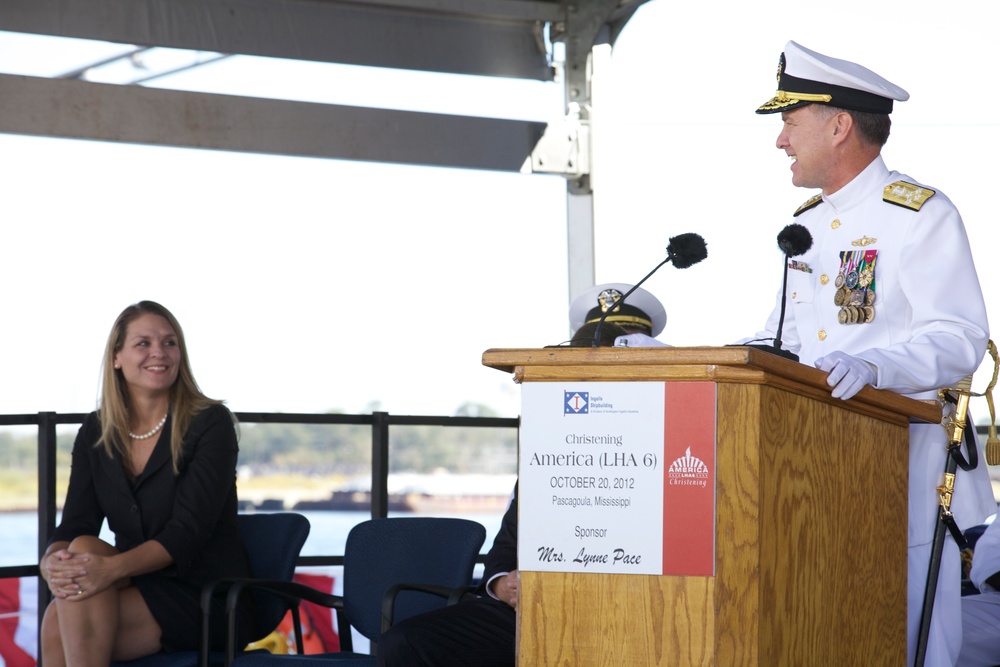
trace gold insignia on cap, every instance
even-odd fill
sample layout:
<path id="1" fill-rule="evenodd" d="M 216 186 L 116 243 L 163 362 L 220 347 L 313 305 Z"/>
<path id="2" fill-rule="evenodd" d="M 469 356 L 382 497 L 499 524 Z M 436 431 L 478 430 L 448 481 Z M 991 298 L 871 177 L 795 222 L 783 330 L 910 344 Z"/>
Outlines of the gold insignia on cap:
<path id="1" fill-rule="evenodd" d="M 876 243 L 878 239 L 867 237 L 866 235 L 859 239 L 851 241 L 852 246 L 859 247 L 864 247 Z"/>
<path id="2" fill-rule="evenodd" d="M 924 187 L 903 181 L 898 181 L 885 187 L 883 195 L 883 201 L 916 211 L 919 211 L 923 204 L 934 195 L 937 191 Z"/>
<path id="3" fill-rule="evenodd" d="M 821 94 L 801 93 L 778 90 L 773 98 L 758 108 L 758 111 L 769 111 L 773 112 L 794 105 L 798 105 L 802 103 L 830 103 L 832 100 L 832 96 L 828 94 Z"/>
<path id="4" fill-rule="evenodd" d="M 773 97 L 758 108 L 757 112 L 775 112 L 784 108 L 805 103 L 828 103 L 832 101 L 832 96 L 828 94 L 802 93 L 790 92 L 782 89 L 782 79 L 786 66 L 786 58 L 784 53 L 780 54 L 776 77 L 778 89 Z"/>
<path id="5" fill-rule="evenodd" d="M 805 102 L 828 103 L 832 101 L 832 95 L 826 94 L 818 94 L 802 93 L 779 90 L 776 93 L 772 103 L 785 104 L 791 104 L 801 102 Z"/>
<path id="6" fill-rule="evenodd" d="M 624 296 L 618 289 L 610 288 L 600 292 L 597 298 L 601 314 L 586 320 L 585 325 L 599 322 L 603 319 L 607 322 L 615 323 L 625 327 L 641 328 L 647 331 L 651 331 L 653 327 L 652 321 L 640 311 L 633 313 L 621 313 L 622 306 L 621 301 Z M 589 313 L 594 315 L 596 308 Z M 629 308 L 629 304 L 625 304 L 624 308 Z"/>
<path id="7" fill-rule="evenodd" d="M 606 312 L 617 305 L 618 301 L 622 298 L 623 294 L 619 291 L 615 289 L 606 289 L 599 294 L 597 300 L 601 308 L 602 312 Z"/>
<path id="8" fill-rule="evenodd" d="M 795 217 L 818 204 L 822 201 L 822 197 L 819 193 L 805 202 L 797 209 L 793 215 Z"/>

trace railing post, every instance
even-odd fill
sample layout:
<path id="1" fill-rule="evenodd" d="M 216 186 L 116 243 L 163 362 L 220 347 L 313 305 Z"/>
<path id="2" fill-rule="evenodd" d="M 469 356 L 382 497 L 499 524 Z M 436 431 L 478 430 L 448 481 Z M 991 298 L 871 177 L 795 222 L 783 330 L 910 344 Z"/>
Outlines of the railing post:
<path id="1" fill-rule="evenodd" d="M 372 412 L 372 472 L 371 495 L 371 513 L 373 518 L 385 518 L 388 513 L 388 497 L 389 439 L 389 415 L 385 412 Z"/>
<path id="2" fill-rule="evenodd" d="M 57 510 L 56 505 L 56 412 L 39 412 L 38 417 L 38 450 L 37 454 L 38 476 L 38 496 L 37 500 L 38 510 L 38 561 L 44 553 L 54 530 Z M 37 619 L 39 631 L 38 646 L 39 666 L 41 653 L 41 623 L 45 610 L 51 599 L 51 593 L 39 572 L 37 590 Z"/>

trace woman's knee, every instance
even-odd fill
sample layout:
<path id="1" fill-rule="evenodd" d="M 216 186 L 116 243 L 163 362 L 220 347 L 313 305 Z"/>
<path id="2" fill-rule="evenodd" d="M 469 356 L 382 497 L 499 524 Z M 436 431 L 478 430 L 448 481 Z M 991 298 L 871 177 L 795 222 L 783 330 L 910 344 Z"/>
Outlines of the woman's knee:
<path id="1" fill-rule="evenodd" d="M 60 641 L 60 632 L 58 614 L 58 608 L 54 599 L 47 607 L 43 616 L 40 632 L 41 634 L 40 638 L 43 644 L 51 640 Z"/>
<path id="2" fill-rule="evenodd" d="M 68 550 L 72 553 L 94 553 L 104 555 L 110 555 L 118 552 L 113 546 L 95 536 L 89 535 L 82 535 L 73 539 L 68 546 Z"/>

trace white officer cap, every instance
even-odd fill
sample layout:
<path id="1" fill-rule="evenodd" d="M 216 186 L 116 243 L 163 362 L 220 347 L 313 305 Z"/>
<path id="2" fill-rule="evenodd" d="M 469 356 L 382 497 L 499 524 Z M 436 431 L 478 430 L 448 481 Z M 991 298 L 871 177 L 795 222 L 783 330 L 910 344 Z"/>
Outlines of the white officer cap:
<path id="1" fill-rule="evenodd" d="M 658 299 L 641 287 L 630 294 L 625 303 L 617 307 L 607 317 L 604 321 L 615 323 L 632 332 L 640 332 L 655 337 L 663 331 L 667 320 L 665 309 Z M 599 321 L 607 309 L 612 308 L 634 286 L 626 283 L 607 283 L 593 286 L 575 298 L 570 307 L 570 325 L 574 332 L 587 323 Z"/>
<path id="2" fill-rule="evenodd" d="M 906 91 L 864 67 L 851 62 L 826 56 L 805 48 L 793 41 L 789 41 L 779 60 L 778 75 L 778 88 L 776 96 L 757 109 L 758 114 L 778 113 L 814 103 L 823 104 L 850 110 L 883 114 L 892 113 L 893 100 L 905 101 L 910 97 Z"/>

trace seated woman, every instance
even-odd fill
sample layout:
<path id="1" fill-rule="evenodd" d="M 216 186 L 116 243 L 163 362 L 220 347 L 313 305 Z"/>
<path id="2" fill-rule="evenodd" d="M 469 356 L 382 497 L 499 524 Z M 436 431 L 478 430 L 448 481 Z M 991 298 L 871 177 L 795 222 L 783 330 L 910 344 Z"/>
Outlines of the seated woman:
<path id="1" fill-rule="evenodd" d="M 155 302 L 143 301 L 126 308 L 114 323 L 105 349 L 100 408 L 86 417 L 73 446 L 71 475 L 61 521 L 40 563 L 40 571 L 54 598 L 45 613 L 41 629 L 41 655 L 44 666 L 106 665 L 112 660 L 130 660 L 158 652 L 198 649 L 201 639 L 200 591 L 204 584 L 223 576 L 242 577 L 250 574 L 246 551 L 237 532 L 237 499 L 235 477 L 238 447 L 235 420 L 227 408 L 202 394 L 191 372 L 181 326 L 168 310 Z M 212 623 L 214 647 L 224 647 L 225 625 L 220 601 Z M 114 547 L 98 538 L 105 517 L 115 537 Z M 250 613 L 240 613 L 241 629 L 245 638 Z"/>

